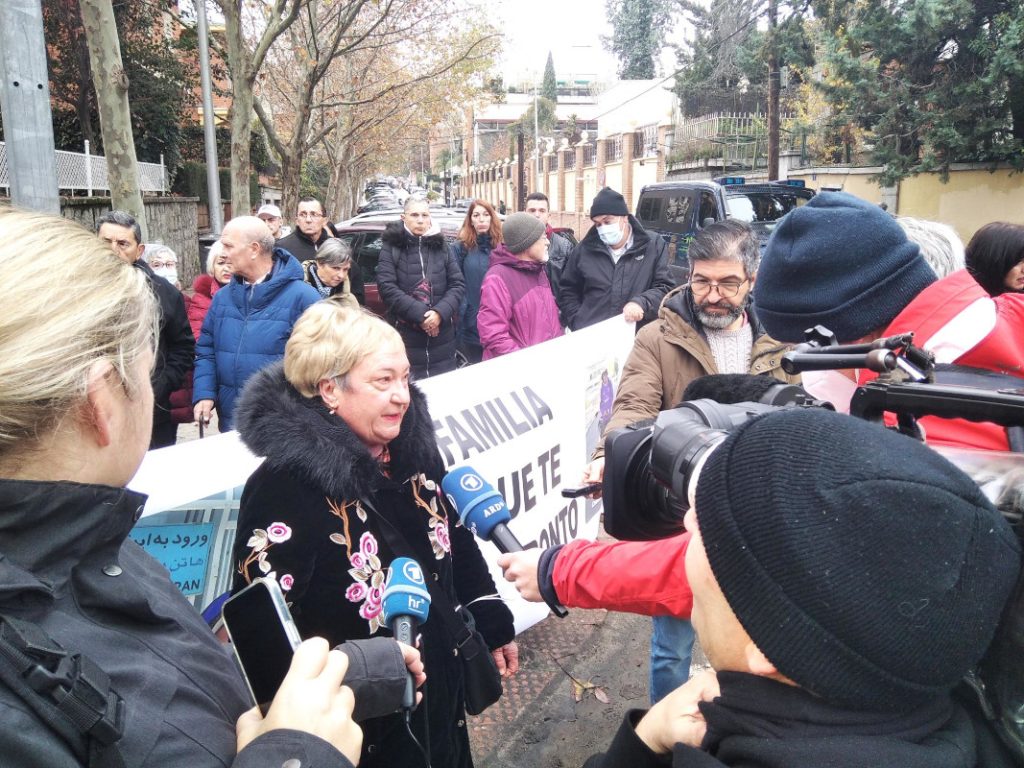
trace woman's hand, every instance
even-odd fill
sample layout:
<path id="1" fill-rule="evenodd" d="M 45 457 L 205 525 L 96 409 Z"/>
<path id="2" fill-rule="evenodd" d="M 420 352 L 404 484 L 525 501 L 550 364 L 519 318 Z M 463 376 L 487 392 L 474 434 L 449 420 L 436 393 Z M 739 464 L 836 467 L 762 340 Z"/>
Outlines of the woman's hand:
<path id="1" fill-rule="evenodd" d="M 313 638 L 303 642 L 295 651 L 288 673 L 274 698 L 266 717 L 261 717 L 259 709 L 255 707 L 241 716 L 236 724 L 237 751 L 239 752 L 260 735 L 276 729 L 292 729 L 312 734 L 326 740 L 342 753 L 355 765 L 359 759 L 363 735 L 361 729 L 352 719 L 354 699 L 351 689 L 342 684 L 348 665 L 348 658 L 343 652 L 330 650 L 327 641 L 322 638 Z"/>
<path id="2" fill-rule="evenodd" d="M 706 670 L 699 673 L 652 707 L 636 726 L 636 734 L 653 752 L 663 754 L 671 752 L 676 743 L 681 743 L 699 749 L 707 729 L 706 723 L 698 707 L 699 702 L 712 700 L 720 694 L 717 676 L 713 670 Z"/>
<path id="3" fill-rule="evenodd" d="M 498 670 L 502 677 L 505 678 L 513 676 L 519 670 L 519 654 L 518 647 L 515 641 L 511 642 L 499 648 L 492 651 Z"/>
<path id="4" fill-rule="evenodd" d="M 581 485 L 588 485 L 594 483 L 602 483 L 605 464 L 605 459 L 603 456 L 596 459 L 588 464 L 584 471 L 581 481 Z M 597 489 L 587 497 L 594 499 L 602 498 L 602 489 Z"/>

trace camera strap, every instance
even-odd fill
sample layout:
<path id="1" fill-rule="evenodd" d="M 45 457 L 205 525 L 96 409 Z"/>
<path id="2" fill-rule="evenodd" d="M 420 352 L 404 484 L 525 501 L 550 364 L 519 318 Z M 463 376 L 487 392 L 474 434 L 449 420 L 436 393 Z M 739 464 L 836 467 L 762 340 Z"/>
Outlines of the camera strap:
<path id="1" fill-rule="evenodd" d="M 92 768 L 125 768 L 125 763 L 116 745 L 123 735 L 126 714 L 124 699 L 111 687 L 109 676 L 84 654 L 68 652 L 34 623 L 0 614 L 0 680 L 14 693 L 54 732 L 69 746 L 79 759 Z"/>

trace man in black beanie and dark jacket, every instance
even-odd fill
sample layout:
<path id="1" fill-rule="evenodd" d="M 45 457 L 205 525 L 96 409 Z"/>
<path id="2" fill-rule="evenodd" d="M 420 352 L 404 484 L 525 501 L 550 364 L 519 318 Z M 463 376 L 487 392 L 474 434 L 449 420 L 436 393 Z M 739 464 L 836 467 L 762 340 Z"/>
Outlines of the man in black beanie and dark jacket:
<path id="1" fill-rule="evenodd" d="M 594 225 L 570 255 L 562 272 L 557 300 L 564 319 L 572 330 L 578 330 L 620 314 L 628 322 L 638 322 L 638 328 L 656 317 L 661 301 L 674 284 L 668 265 L 667 246 L 660 236 L 648 234 L 628 211 L 623 195 L 606 186 L 598 192 L 590 208 L 590 216 Z"/>
<path id="2" fill-rule="evenodd" d="M 992 734 L 951 697 L 952 689 L 986 652 L 1020 572 L 1020 544 L 1014 531 L 967 476 L 924 444 L 851 417 L 817 409 L 788 409 L 754 419 L 738 427 L 709 455 L 698 479 L 685 525 L 692 535 L 684 566 L 693 597 L 692 621 L 714 672 L 701 673 L 647 712 L 631 711 L 607 753 L 590 759 L 588 768 L 688 766 L 879 768 L 988 768 L 1014 765 Z"/>

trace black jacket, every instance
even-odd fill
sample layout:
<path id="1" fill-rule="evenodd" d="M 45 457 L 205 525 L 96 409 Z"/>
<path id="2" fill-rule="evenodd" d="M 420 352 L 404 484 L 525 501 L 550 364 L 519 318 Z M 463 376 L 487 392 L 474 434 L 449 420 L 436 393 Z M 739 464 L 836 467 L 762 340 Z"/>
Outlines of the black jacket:
<path id="1" fill-rule="evenodd" d="M 548 260 L 545 264 L 545 268 L 553 295 L 556 299 L 556 303 L 560 302 L 560 293 L 561 275 L 568 259 L 575 247 L 573 243 L 567 236 L 555 231 L 548 227 L 547 235 L 549 239 Z M 561 322 L 564 326 L 568 324 L 564 313 L 561 309 L 561 304 L 559 304 Z"/>
<path id="2" fill-rule="evenodd" d="M 799 688 L 748 674 L 723 672 L 718 675 L 722 695 L 712 701 L 698 704 L 708 726 L 700 749 L 677 744 L 672 755 L 656 755 L 636 736 L 635 727 L 644 713 L 641 709 L 629 712 L 606 753 L 591 757 L 585 768 L 652 768 L 659 766 L 706 768 L 727 766 L 749 768 L 1013 768 L 1005 753 L 973 722 L 967 711 L 947 697 L 911 713 L 858 712 L 831 705 Z"/>
<path id="3" fill-rule="evenodd" d="M 158 301 L 160 314 L 158 343 L 156 359 L 151 379 L 154 392 L 154 425 L 171 421 L 170 395 L 184 383 L 186 375 L 193 368 L 195 353 L 195 339 L 189 323 L 182 294 L 170 282 L 154 273 L 147 263 L 139 259 L 133 265 L 145 274 Z"/>
<path id="4" fill-rule="evenodd" d="M 235 720 L 251 706 L 238 668 L 195 610 L 170 581 L 167 571 L 127 536 L 145 502 L 145 496 L 118 488 L 74 483 L 0 480 L 0 613 L 36 623 L 66 650 L 86 655 L 110 676 L 112 687 L 125 699 L 126 721 L 124 735 L 118 743 L 125 764 L 133 768 L 179 766 L 219 768 L 276 765 L 293 758 L 307 765 L 350 765 L 337 751 L 318 738 L 292 731 L 275 731 L 260 737 L 235 758 Z M 62 739 L 37 718 L 26 703 L 0 683 L 0 762 L 7 768 L 85 766 Z"/>
<path id="5" fill-rule="evenodd" d="M 399 436 L 390 443 L 389 478 L 344 421 L 327 410 L 319 397 L 304 398 L 285 380 L 280 362 L 254 375 L 236 406 L 236 426 L 245 445 L 266 460 L 248 480 L 242 497 L 234 553 L 236 591 L 257 575 L 273 573 L 283 585 L 301 636 L 325 636 L 333 645 L 345 640 L 390 634 L 380 614 L 381 596 L 388 566 L 399 556 L 415 557 L 426 577 L 445 591 L 452 605 L 468 605 L 491 649 L 513 640 L 512 615 L 500 600 L 479 599 L 496 591 L 473 536 L 450 515 L 439 488 L 444 469 L 424 397 L 414 385 Z M 413 729 L 422 744 L 428 723 L 432 765 L 453 768 L 471 766 L 464 712 L 462 670 L 452 639 L 434 603 L 421 630 L 426 671 L 425 702 L 413 713 Z M 395 715 L 364 722 L 362 768 L 377 766 L 421 768 L 424 761 L 406 735 L 401 716 Z M 398 551 L 394 532 L 399 531 L 412 551 Z"/>
<path id="6" fill-rule="evenodd" d="M 285 249 L 301 263 L 314 259 L 319 248 L 327 239 L 338 236 L 329 222 L 321 231 L 320 235 L 315 243 L 297 227 L 288 235 L 280 239 L 275 243 L 275 247 Z M 354 295 L 361 306 L 365 304 L 365 286 L 357 255 L 352 253 L 353 263 L 349 278 L 350 285 L 348 290 Z M 351 236 L 341 239 L 351 245 Z"/>
<path id="7" fill-rule="evenodd" d="M 577 330 L 620 314 L 627 303 L 636 302 L 644 309 L 644 317 L 637 328 L 656 318 L 661 301 L 674 284 L 668 265 L 667 247 L 663 239 L 656 235 L 651 236 L 631 214 L 628 220 L 632 228 L 633 246 L 614 264 L 608 248 L 599 238 L 596 227 L 592 227 L 570 255 L 561 274 L 558 303 L 564 319 L 572 330 Z"/>
<path id="8" fill-rule="evenodd" d="M 455 369 L 456 333 L 460 305 L 465 295 L 465 281 L 456 259 L 451 253 L 440 233 L 416 237 L 407 230 L 402 221 L 389 223 L 382 236 L 383 244 L 377 268 L 377 279 L 380 296 L 387 310 L 388 317 L 403 337 L 414 377 L 423 378 Z M 442 316 L 439 335 L 431 338 L 420 326 L 428 309 L 435 309 Z"/>

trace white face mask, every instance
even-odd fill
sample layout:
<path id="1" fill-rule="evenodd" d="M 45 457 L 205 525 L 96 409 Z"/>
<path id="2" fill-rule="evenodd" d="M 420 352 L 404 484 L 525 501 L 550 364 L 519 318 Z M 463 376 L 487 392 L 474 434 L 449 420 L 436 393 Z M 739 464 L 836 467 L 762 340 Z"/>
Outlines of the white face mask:
<path id="1" fill-rule="evenodd" d="M 178 280 L 177 270 L 173 267 L 162 267 L 153 269 L 154 273 L 170 282 L 172 284 L 176 284 Z"/>
<path id="2" fill-rule="evenodd" d="M 614 222 L 597 226 L 597 231 L 600 238 L 604 243 L 610 247 L 615 246 L 622 238 L 622 230 L 617 222 Z"/>

